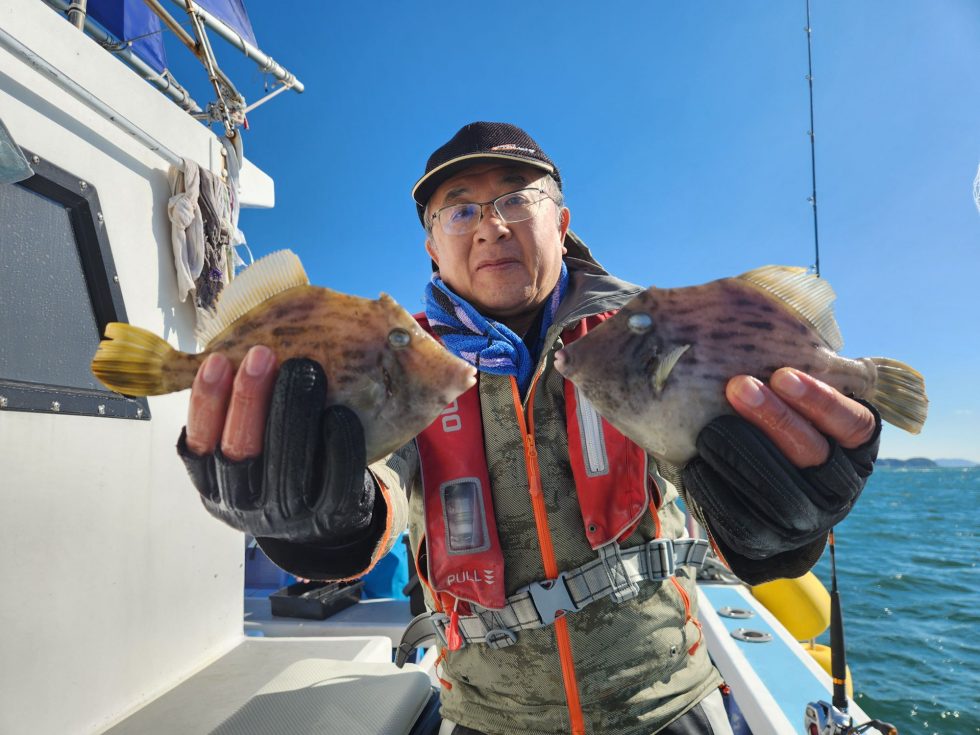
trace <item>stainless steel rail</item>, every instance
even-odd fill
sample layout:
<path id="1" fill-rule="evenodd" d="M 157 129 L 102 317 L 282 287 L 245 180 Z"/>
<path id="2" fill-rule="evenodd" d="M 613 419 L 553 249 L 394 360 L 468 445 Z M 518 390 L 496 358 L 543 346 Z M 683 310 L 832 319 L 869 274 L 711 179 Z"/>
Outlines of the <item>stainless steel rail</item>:
<path id="1" fill-rule="evenodd" d="M 0 27 L 0 46 L 48 78 L 58 86 L 123 131 L 163 158 L 169 164 L 182 167 L 182 158 L 118 112 L 12 36 Z"/>
<path id="2" fill-rule="evenodd" d="M 122 41 L 110 33 L 90 17 L 85 16 L 85 32 L 131 68 L 143 78 L 173 100 L 186 111 L 192 114 L 202 113 L 202 109 L 189 94 L 171 75 L 167 76 L 159 74 L 141 59 L 129 48 L 117 48 Z M 64 13 L 68 11 L 72 3 L 67 0 L 43 0 L 47 5 L 60 12 Z"/>

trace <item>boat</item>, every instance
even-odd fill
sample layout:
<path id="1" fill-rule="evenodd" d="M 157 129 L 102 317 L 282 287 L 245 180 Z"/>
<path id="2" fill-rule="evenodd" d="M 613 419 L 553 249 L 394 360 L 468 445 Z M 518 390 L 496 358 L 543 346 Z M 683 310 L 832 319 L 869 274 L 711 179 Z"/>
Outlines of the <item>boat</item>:
<path id="1" fill-rule="evenodd" d="M 86 11 L 86 3 L 61 0 L 0 0 L 0 193 L 0 327 L 0 490 L 5 530 L 0 572 L 6 591 L 0 604 L 0 733 L 173 733 L 324 732 L 433 734 L 440 728 L 434 646 L 399 668 L 392 654 L 412 614 L 405 599 L 364 599 L 323 620 L 273 614 L 269 590 L 245 587 L 247 550 L 240 535 L 213 521 L 202 509 L 173 450 L 186 410 L 185 394 L 138 400 L 108 392 L 95 382 L 87 367 L 103 329 L 109 321 L 129 321 L 155 331 L 183 350 L 195 351 L 196 305 L 181 299 L 169 208 L 191 163 L 226 197 L 224 269 L 234 271 L 237 207 L 272 208 L 276 183 L 243 155 L 240 126 L 246 106 L 207 50 L 207 33 L 219 33 L 269 70 L 279 82 L 270 96 L 303 86 L 218 15 L 218 1 L 171 0 L 169 12 L 188 14 L 196 33 L 193 39 L 153 0 L 144 6 L 199 53 L 214 84 L 216 99 L 202 108 L 176 80 Z M 831 678 L 754 592 L 716 568 L 699 587 L 704 634 L 712 656 L 732 689 L 736 733 L 831 733 L 806 707 L 832 696 Z M 850 714 L 858 723 L 871 719 L 851 700 Z"/>

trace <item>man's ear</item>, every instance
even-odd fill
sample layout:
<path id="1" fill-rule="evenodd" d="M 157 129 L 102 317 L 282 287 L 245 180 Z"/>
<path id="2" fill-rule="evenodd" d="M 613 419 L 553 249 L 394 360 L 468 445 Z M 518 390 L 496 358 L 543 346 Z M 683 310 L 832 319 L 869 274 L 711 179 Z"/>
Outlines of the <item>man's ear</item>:
<path id="1" fill-rule="evenodd" d="M 562 250 L 563 254 L 567 254 L 567 249 L 563 244 L 569 228 L 571 215 L 570 210 L 566 207 L 564 207 L 560 210 L 559 223 L 560 240 L 562 244 Z"/>
<path id="2" fill-rule="evenodd" d="M 434 244 L 432 238 L 431 237 L 427 238 L 426 237 L 425 246 L 426 251 L 430 257 L 436 264 L 438 267 L 439 261 L 438 250 Z"/>

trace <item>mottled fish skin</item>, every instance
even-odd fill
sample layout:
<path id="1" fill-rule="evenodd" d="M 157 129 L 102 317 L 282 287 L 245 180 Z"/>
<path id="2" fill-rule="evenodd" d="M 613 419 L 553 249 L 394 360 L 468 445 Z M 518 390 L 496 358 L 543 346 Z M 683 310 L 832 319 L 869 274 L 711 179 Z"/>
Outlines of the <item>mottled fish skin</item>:
<path id="1" fill-rule="evenodd" d="M 578 385 L 602 416 L 656 457 L 681 466 L 696 455 L 695 441 L 699 432 L 713 417 L 734 412 L 725 396 L 725 386 L 732 375 L 749 374 L 765 381 L 781 366 L 795 367 L 853 397 L 866 398 L 872 395 L 876 369 L 870 361 L 845 359 L 830 349 L 815 329 L 781 300 L 746 280 L 727 278 L 699 286 L 670 289 L 649 288 L 625 305 L 619 313 L 561 351 L 555 368 Z M 658 392 L 652 379 L 662 358 L 676 348 L 688 345 Z M 629 317 L 637 313 L 650 315 L 653 327 L 639 335 L 629 328 Z"/>
<path id="2" fill-rule="evenodd" d="M 281 362 L 294 357 L 307 357 L 321 363 L 327 376 L 327 405 L 342 404 L 356 411 L 364 427 L 369 463 L 391 453 L 426 427 L 444 407 L 475 383 L 475 369 L 449 353 L 418 326 L 417 322 L 388 295 L 372 301 L 314 286 L 298 286 L 272 296 L 220 332 L 207 345 L 201 356 L 217 352 L 226 356 L 237 369 L 250 347 L 260 344 L 270 347 Z M 393 346 L 387 336 L 397 328 L 410 334 L 409 345 L 400 349 Z"/>
<path id="3" fill-rule="evenodd" d="M 190 388 L 202 363 L 212 352 L 225 355 L 237 371 L 251 347 L 262 344 L 274 350 L 280 364 L 289 359 L 303 357 L 315 360 L 322 366 L 327 378 L 326 404 L 347 406 L 357 414 L 363 426 L 368 462 L 373 462 L 393 452 L 426 428 L 453 400 L 476 383 L 476 369 L 449 352 L 419 326 L 414 318 L 385 293 L 374 301 L 311 285 L 298 257 L 288 249 L 266 255 L 241 272 L 222 293 L 214 308 L 199 316 L 197 336 L 205 349 L 197 355 L 178 351 L 159 335 L 131 324 L 110 321 L 93 358 L 91 371 L 108 389 L 132 396 L 160 395 Z"/>
<path id="4" fill-rule="evenodd" d="M 222 331 L 208 344 L 205 353 L 220 352 L 231 360 L 236 369 L 251 346 L 262 343 L 273 350 L 281 362 L 293 357 L 308 357 L 322 364 L 327 376 L 327 405 L 340 404 L 352 409 L 363 423 L 369 463 L 391 453 L 427 426 L 446 406 L 475 382 L 475 369 L 455 357 L 421 329 L 416 321 L 387 295 L 373 301 L 315 286 L 297 286 L 270 298 Z M 395 348 L 387 338 L 394 329 L 404 330 L 411 338 L 407 347 Z"/>

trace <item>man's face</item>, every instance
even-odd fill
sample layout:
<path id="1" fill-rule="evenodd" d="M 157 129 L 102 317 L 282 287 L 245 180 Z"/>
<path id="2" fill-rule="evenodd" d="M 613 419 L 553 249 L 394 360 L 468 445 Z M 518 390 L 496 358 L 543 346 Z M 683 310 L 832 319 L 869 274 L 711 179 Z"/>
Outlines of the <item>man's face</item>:
<path id="1" fill-rule="evenodd" d="M 560 273 L 562 256 L 566 251 L 562 243 L 569 224 L 569 211 L 546 198 L 540 204 L 534 218 L 509 224 L 502 221 L 492 206 L 486 206 L 476 230 L 464 235 L 448 235 L 436 220 L 426 242 L 426 250 L 438 266 L 441 278 L 454 291 L 485 315 L 506 323 L 522 324 L 523 318 L 534 314 L 556 285 Z M 430 216 L 446 205 L 490 201 L 504 194 L 530 187 L 546 189 L 541 171 L 533 167 L 510 164 L 482 163 L 469 168 L 445 181 L 430 198 L 428 209 Z"/>

